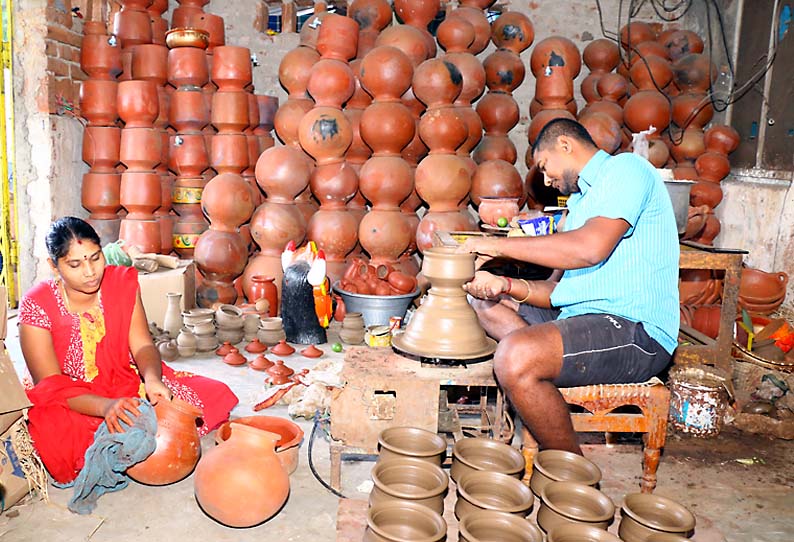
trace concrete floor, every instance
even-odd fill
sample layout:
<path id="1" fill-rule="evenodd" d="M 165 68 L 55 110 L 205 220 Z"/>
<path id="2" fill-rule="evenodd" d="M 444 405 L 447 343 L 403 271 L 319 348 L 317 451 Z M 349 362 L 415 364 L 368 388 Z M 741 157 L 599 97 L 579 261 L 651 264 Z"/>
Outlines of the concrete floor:
<path id="1" fill-rule="evenodd" d="M 65 508 L 72 491 L 49 488 L 51 503 L 27 499 L 0 517 L 0 541 L 90 541 L 138 542 L 142 540 L 175 541 L 195 539 L 218 541 L 284 540 L 289 541 L 335 541 L 337 499 L 317 482 L 308 468 L 307 453 L 312 421 L 297 419 L 306 434 L 301 450 L 299 467 L 291 477 L 291 495 L 282 511 L 266 523 L 250 529 L 231 529 L 217 523 L 201 512 L 194 499 L 192 477 L 167 487 L 149 487 L 132 482 L 126 490 L 102 496 L 93 515 L 74 515 Z M 710 440 L 693 439 L 685 435 L 670 434 L 658 473 L 659 483 L 656 493 L 678 500 L 697 515 L 696 542 L 780 542 L 794 539 L 794 447 L 790 442 L 767 439 L 726 429 L 718 438 Z M 636 440 L 628 439 L 628 443 L 613 446 L 587 445 L 584 452 L 603 470 L 602 490 L 619 506 L 624 495 L 637 490 L 641 473 L 641 452 Z M 263 375 L 245 367 L 229 367 L 214 356 L 202 356 L 174 362 L 173 366 L 222 380 L 230 385 L 241 400 L 231 417 L 249 416 L 263 389 Z M 351 498 L 366 499 L 371 462 L 347 462 L 343 467 L 343 492 Z M 320 474 L 329 479 L 328 443 L 320 436 L 315 440 L 314 461 Z M 16 332 L 16 320 L 9 320 L 8 348 L 19 370 L 23 365 Z M 295 354 L 285 360 L 296 370 L 312 367 L 316 362 Z M 286 407 L 277 405 L 262 414 L 287 416 Z M 212 433 L 201 442 L 205 450 L 214 445 Z M 326 344 L 326 357 L 343 356 L 335 353 Z M 331 343 L 337 339 L 335 323 L 329 336 Z M 746 465 L 736 460 L 758 458 L 752 465 Z M 619 514 L 610 530 L 616 531 Z"/>

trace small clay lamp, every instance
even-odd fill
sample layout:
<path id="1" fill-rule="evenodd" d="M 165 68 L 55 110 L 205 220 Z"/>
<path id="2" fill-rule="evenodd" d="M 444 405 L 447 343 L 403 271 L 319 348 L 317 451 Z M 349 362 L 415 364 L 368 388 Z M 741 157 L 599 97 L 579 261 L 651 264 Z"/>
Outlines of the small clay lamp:
<path id="1" fill-rule="evenodd" d="M 229 341 L 225 341 L 215 352 L 218 356 L 225 357 L 232 349 L 233 348 Z"/>
<path id="2" fill-rule="evenodd" d="M 245 350 L 250 353 L 259 354 L 267 350 L 267 346 L 260 342 L 258 338 L 254 338 L 252 341 L 245 346 Z"/>
<path id="3" fill-rule="evenodd" d="M 290 382 L 290 377 L 295 371 L 284 364 L 283 360 L 277 360 L 273 366 L 267 369 L 268 377 L 266 378 L 266 382 L 273 385 L 281 385 Z"/>
<path id="4" fill-rule="evenodd" d="M 249 365 L 250 368 L 259 371 L 266 371 L 275 364 L 261 353 L 254 358 Z"/>
<path id="5" fill-rule="evenodd" d="M 288 356 L 294 353 L 295 349 L 288 344 L 287 344 L 285 339 L 281 339 L 279 343 L 273 346 L 271 350 L 273 354 L 280 356 Z"/>
<path id="6" fill-rule="evenodd" d="M 303 356 L 309 358 L 318 358 L 322 356 L 324 352 L 318 348 L 314 345 L 310 345 L 310 346 L 300 351 Z"/>
<path id="7" fill-rule="evenodd" d="M 235 366 L 245 364 L 248 360 L 243 355 L 239 353 L 238 349 L 232 346 L 230 350 L 223 358 L 224 363 Z"/>

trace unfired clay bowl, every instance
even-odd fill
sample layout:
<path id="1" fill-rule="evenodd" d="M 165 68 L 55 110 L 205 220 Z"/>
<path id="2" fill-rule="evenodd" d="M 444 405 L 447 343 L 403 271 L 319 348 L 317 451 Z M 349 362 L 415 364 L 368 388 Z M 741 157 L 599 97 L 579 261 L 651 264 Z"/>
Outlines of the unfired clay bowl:
<path id="1" fill-rule="evenodd" d="M 618 537 L 602 529 L 588 525 L 568 523 L 560 525 L 554 528 L 548 533 L 547 542 L 621 542 Z"/>
<path id="2" fill-rule="evenodd" d="M 534 497 L 528 487 L 518 479 L 498 472 L 480 471 L 473 471 L 465 473 L 459 480 L 457 486 L 457 498 L 455 508 L 455 515 L 460 520 L 479 510 L 494 510 L 525 517 L 530 513 L 534 502 Z"/>
<path id="3" fill-rule="evenodd" d="M 440 515 L 427 507 L 413 502 L 397 500 L 373 506 L 367 512 L 367 527 L 362 542 L 437 542 L 446 539 L 447 524 Z"/>
<path id="4" fill-rule="evenodd" d="M 620 538 L 627 542 L 646 542 L 651 535 L 662 533 L 677 535 L 686 538 L 693 533 L 696 521 L 694 515 L 684 506 L 670 499 L 656 495 L 637 493 L 626 496 L 623 503 L 619 532 Z"/>
<path id="5" fill-rule="evenodd" d="M 591 486 L 573 482 L 551 482 L 544 487 L 541 493 L 542 504 L 538 512 L 537 520 L 540 527 L 547 533 L 560 525 L 571 523 L 578 523 L 597 527 L 605 530 L 614 517 L 615 507 L 611 500 L 604 494 Z"/>
<path id="6" fill-rule="evenodd" d="M 449 478 L 445 471 L 435 464 L 421 459 L 404 457 L 406 458 L 393 458 L 377 462 L 373 468 L 371 474 L 374 485 L 370 495 L 369 503 L 372 506 L 393 500 L 408 500 L 428 507 L 443 515 L 444 507 L 444 498 L 449 486 Z"/>
<path id="7" fill-rule="evenodd" d="M 552 481 L 569 481 L 576 482 L 591 486 L 595 486 L 602 479 L 602 474 L 598 466 L 582 456 L 564 450 L 542 450 L 535 456 L 532 474 L 530 480 L 530 487 L 535 495 L 539 497 L 543 488 Z"/>
<path id="8" fill-rule="evenodd" d="M 446 455 L 446 440 L 437 434 L 423 429 L 408 427 L 394 427 L 383 430 L 378 436 L 379 448 L 379 462 L 396 457 L 412 457 L 428 461 L 440 466 Z"/>
<path id="9" fill-rule="evenodd" d="M 490 510 L 481 510 L 468 515 L 459 523 L 459 542 L 488 542 L 492 541 L 507 542 L 543 542 L 542 533 L 528 521 L 512 514 Z"/>
<path id="10" fill-rule="evenodd" d="M 495 440 L 483 438 L 464 438 L 454 443 L 453 450 L 453 460 L 450 473 L 451 478 L 457 482 L 464 475 L 469 472 L 484 471 L 500 472 L 520 479 L 524 471 L 525 461 L 521 453 L 511 446 Z"/>

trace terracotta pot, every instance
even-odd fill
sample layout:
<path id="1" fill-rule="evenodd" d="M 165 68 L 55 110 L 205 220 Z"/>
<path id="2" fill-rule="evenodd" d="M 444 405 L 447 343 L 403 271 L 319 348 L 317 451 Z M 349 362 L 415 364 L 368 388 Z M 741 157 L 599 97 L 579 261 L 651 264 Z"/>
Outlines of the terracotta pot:
<path id="1" fill-rule="evenodd" d="M 392 9 L 386 0 L 358 0 L 351 3 L 348 13 L 348 16 L 358 23 L 361 31 L 365 31 L 369 30 L 378 32 L 392 23 Z"/>
<path id="2" fill-rule="evenodd" d="M 510 94 L 521 85 L 525 77 L 525 67 L 519 56 L 512 52 L 507 50 L 497 50 L 488 56 L 483 63 L 486 75 L 485 83 L 491 91 L 504 92 Z M 566 80 L 571 81 L 567 76 Z M 572 91 L 572 82 L 570 87 Z"/>
<path id="3" fill-rule="evenodd" d="M 274 283 L 274 277 L 269 277 L 261 275 L 255 275 L 251 277 L 251 285 L 246 293 L 246 297 L 249 303 L 254 303 L 260 299 L 266 299 L 268 302 L 267 316 L 274 317 L 278 312 L 278 291 Z"/>
<path id="4" fill-rule="evenodd" d="M 720 222 L 712 212 L 706 218 L 706 224 L 702 230 L 694 237 L 692 239 L 693 242 L 709 245 L 713 244 L 713 241 L 719 234 L 721 230 L 721 226 Z"/>
<path id="5" fill-rule="evenodd" d="M 503 218 L 509 221 L 519 213 L 519 198 L 483 196 L 480 201 L 478 208 L 479 216 L 483 223 L 493 226 L 497 226 L 497 222 Z"/>
<path id="6" fill-rule="evenodd" d="M 221 173 L 208 182 L 203 192 L 201 204 L 203 212 L 210 218 L 212 228 L 219 231 L 236 232 L 241 224 L 249 219 L 254 209 L 253 196 L 247 184 L 239 175 L 228 173 Z"/>
<path id="7" fill-rule="evenodd" d="M 120 130 L 119 160 L 126 165 L 129 171 L 147 171 L 152 170 L 160 163 L 162 152 L 162 138 L 160 132 L 153 128 L 140 127 L 136 128 L 124 128 Z"/>
<path id="8" fill-rule="evenodd" d="M 447 53 L 460 52 L 467 52 L 475 38 L 475 33 L 474 28 L 468 21 L 461 17 L 456 18 L 445 18 L 438 26 L 436 32 L 436 37 L 439 43 Z"/>
<path id="9" fill-rule="evenodd" d="M 210 150 L 210 165 L 219 173 L 241 173 L 249 165 L 248 144 L 246 136 L 241 133 L 225 133 L 213 135 Z"/>
<path id="10" fill-rule="evenodd" d="M 220 523 L 233 527 L 249 527 L 262 522 L 277 513 L 289 495 L 289 477 L 276 456 L 275 447 L 279 439 L 279 435 L 243 424 L 232 422 L 230 438 L 208 451 L 196 469 L 194 481 L 196 499 L 205 512 Z M 238 506 L 243 501 L 246 506 Z"/>
<path id="11" fill-rule="evenodd" d="M 653 134 L 657 137 L 670 123 L 670 104 L 667 98 L 659 92 L 654 90 L 642 90 L 629 98 L 624 107 L 624 121 L 626 125 L 632 132 L 636 133 L 648 129 L 651 125 L 655 127 L 657 131 Z"/>
<path id="12" fill-rule="evenodd" d="M 541 494 L 542 503 L 537 516 L 538 525 L 547 533 L 560 525 L 572 523 L 579 523 L 605 529 L 613 519 L 615 512 L 615 506 L 609 498 L 598 490 L 586 485 L 573 482 L 551 482 L 542 489 Z"/>
<path id="13" fill-rule="evenodd" d="M 115 14 L 113 29 L 113 34 L 117 36 L 121 47 L 126 49 L 139 44 L 151 44 L 152 40 L 152 30 L 150 16 L 146 11 L 140 11 L 124 9 Z"/>
<path id="14" fill-rule="evenodd" d="M 705 150 L 705 144 L 703 131 L 695 127 L 684 129 L 683 132 L 677 131 L 671 133 L 671 144 L 670 149 L 673 159 L 677 161 L 680 168 L 685 163 L 690 163 L 693 167 L 695 161 Z M 696 170 L 693 175 L 686 177 L 686 179 L 693 180 L 697 178 Z"/>
<path id="15" fill-rule="evenodd" d="M 524 463 L 520 452 L 511 446 L 495 440 L 483 438 L 466 438 L 456 442 L 453 448 L 453 462 L 450 474 L 453 480 L 458 481 L 469 472 L 488 471 L 501 473 L 520 479 L 524 469 Z"/>
<path id="16" fill-rule="evenodd" d="M 547 542 L 620 542 L 620 538 L 602 529 L 588 525 L 576 524 L 571 524 L 559 525 L 547 533 Z"/>
<path id="17" fill-rule="evenodd" d="M 489 43 L 491 36 L 491 31 L 490 24 L 484 13 L 482 8 L 472 7 L 461 4 L 459 7 L 448 13 L 447 17 L 452 18 L 462 18 L 471 24 L 475 31 L 475 38 L 469 49 L 472 54 L 476 55 L 483 51 Z M 430 50 L 431 58 L 435 55 L 434 50 Z"/>
<path id="18" fill-rule="evenodd" d="M 582 57 L 584 62 L 591 70 L 606 73 L 612 72 L 617 66 L 620 60 L 620 51 L 614 41 L 604 38 L 600 38 L 589 42 L 582 52 Z"/>
<path id="19" fill-rule="evenodd" d="M 698 54 L 689 54 L 680 58 L 673 63 L 674 80 L 678 88 L 684 93 L 688 92 L 703 93 L 707 92 L 711 83 L 716 79 L 718 72 L 716 68 L 710 61 L 708 55 Z"/>
<path id="20" fill-rule="evenodd" d="M 690 326 L 715 340 L 719 332 L 721 305 L 706 305 L 694 308 Z"/>
<path id="21" fill-rule="evenodd" d="M 88 126 L 115 126 L 118 117 L 117 98 L 118 83 L 114 81 L 94 79 L 90 79 L 82 82 L 80 90 L 80 113 L 88 122 Z"/>
<path id="22" fill-rule="evenodd" d="M 307 85 L 312 72 L 312 67 L 319 61 L 320 57 L 318 53 L 313 49 L 306 47 L 297 47 L 284 55 L 279 65 L 279 80 L 287 91 L 290 98 L 305 98 Z"/>
<path id="23" fill-rule="evenodd" d="M 119 82 L 117 98 L 117 107 L 119 115 L 125 123 L 125 128 L 144 128 L 152 126 L 159 113 L 159 104 L 157 86 L 151 81 L 130 81 Z"/>
<path id="24" fill-rule="evenodd" d="M 453 154 L 465 142 L 468 136 L 468 128 L 459 115 L 455 107 L 444 106 L 430 108 L 420 119 L 418 127 L 420 137 L 430 150 L 430 154 Z"/>
<path id="25" fill-rule="evenodd" d="M 169 168 L 181 177 L 199 177 L 209 166 L 209 160 L 204 138 L 202 134 L 178 134 L 170 137 L 169 162 Z"/>
<path id="26" fill-rule="evenodd" d="M 646 41 L 652 41 L 656 39 L 656 35 L 651 26 L 647 23 L 640 21 L 633 21 L 626 24 L 620 29 L 620 40 L 621 46 L 625 49 L 629 49 L 635 47 L 639 44 Z"/>
<path id="27" fill-rule="evenodd" d="M 477 542 L 489 540 L 519 540 L 529 542 L 542 542 L 543 536 L 537 528 L 526 520 L 507 513 L 491 510 L 481 510 L 467 514 L 459 524 L 459 541 L 464 542 Z"/>
<path id="28" fill-rule="evenodd" d="M 168 60 L 169 52 L 168 48 L 163 45 L 149 43 L 135 46 L 133 49 L 132 64 L 132 78 L 138 80 L 146 80 L 151 81 L 160 86 L 165 85 L 168 80 Z"/>
<path id="29" fill-rule="evenodd" d="M 91 219 L 102 220 L 115 220 L 121 207 L 120 200 L 120 190 L 121 176 L 117 173 L 87 173 L 83 176 L 81 190 L 81 203 L 91 214 Z"/>
<path id="30" fill-rule="evenodd" d="M 701 129 L 713 118 L 714 110 L 710 98 L 707 93 L 682 93 L 672 98 L 672 109 L 671 113 L 673 122 L 680 128 L 694 128 Z"/>
<path id="31" fill-rule="evenodd" d="M 578 49 L 574 43 L 567 38 L 560 36 L 552 36 L 537 43 L 533 48 L 530 60 L 531 71 L 537 77 L 547 66 L 554 65 L 561 65 L 565 67 L 568 77 L 572 79 L 578 75 L 581 68 L 581 57 Z"/>
<path id="32" fill-rule="evenodd" d="M 122 205 L 128 212 L 126 218 L 138 220 L 151 220 L 155 209 L 160 207 L 162 199 L 160 179 L 156 173 L 151 171 L 128 171 L 121 174 L 120 200 Z"/>
<path id="33" fill-rule="evenodd" d="M 209 122 L 209 114 L 204 95 L 199 88 L 188 87 L 183 87 L 172 93 L 169 111 L 169 123 L 175 130 L 181 134 L 200 132 Z"/>
<path id="34" fill-rule="evenodd" d="M 415 69 L 412 83 L 412 89 L 415 96 L 430 109 L 451 104 L 458 96 L 462 89 L 462 75 L 455 65 L 450 62 L 440 59 L 433 59 L 423 63 Z"/>
<path id="35" fill-rule="evenodd" d="M 379 461 L 386 461 L 395 458 L 407 457 L 420 459 L 440 466 L 446 455 L 446 441 L 437 434 L 426 430 L 410 427 L 393 427 L 381 431 L 378 437 Z M 347 313 L 355 319 L 355 313 Z M 354 326 L 352 321 L 347 328 Z"/>
<path id="36" fill-rule="evenodd" d="M 274 147 L 264 151 L 257 161 L 256 174 L 257 182 L 266 195 L 268 201 L 276 203 L 285 203 L 292 202 L 298 194 L 305 190 L 309 182 L 312 168 L 311 164 L 304 154 L 299 151 L 289 147 Z"/>
<path id="37" fill-rule="evenodd" d="M 788 276 L 785 272 L 771 273 L 748 267 L 744 267 L 742 274 L 739 291 L 739 295 L 751 302 L 759 304 L 774 302 L 781 298 L 785 294 L 788 281 Z"/>
<path id="38" fill-rule="evenodd" d="M 699 175 L 700 180 L 714 183 L 718 183 L 730 173 L 731 167 L 730 163 L 726 155 L 716 152 L 708 151 L 698 157 L 695 163 L 695 168 Z"/>
<path id="39" fill-rule="evenodd" d="M 83 138 L 82 158 L 91 168 L 91 173 L 116 173 L 116 167 L 120 161 L 119 158 L 121 135 L 121 129 L 110 126 L 87 126 L 84 131 Z"/>
<path id="40" fill-rule="evenodd" d="M 231 423 L 247 425 L 265 431 L 279 435 L 279 439 L 276 444 L 276 456 L 288 474 L 292 474 L 297 468 L 299 461 L 299 449 L 304 435 L 302 429 L 289 419 L 278 417 L 257 415 L 234 419 L 221 425 L 216 432 L 215 441 L 217 445 L 228 440 L 232 432 Z"/>
<path id="41" fill-rule="evenodd" d="M 508 11 L 503 13 L 492 25 L 491 38 L 498 49 L 507 49 L 518 55 L 529 47 L 532 43 L 534 39 L 534 28 L 529 18 L 524 13 L 517 11 Z"/>
<path id="42" fill-rule="evenodd" d="M 355 89 L 355 77 L 347 62 L 329 58 L 322 58 L 313 65 L 307 84 L 307 90 L 314 100 L 317 107 L 327 107 L 340 108 L 352 96 Z"/>
<path id="43" fill-rule="evenodd" d="M 421 31 L 414 27 L 407 25 L 394 25 L 383 30 L 379 35 L 375 43 L 376 47 L 381 46 L 392 46 L 400 50 L 407 55 L 415 69 L 429 56 L 428 47 L 428 43 Z"/>
<path id="44" fill-rule="evenodd" d="M 708 151 L 715 152 L 727 155 L 734 151 L 738 146 L 740 141 L 740 137 L 737 131 L 733 127 L 722 125 L 716 125 L 709 128 L 704 134 L 704 143 Z"/>
<path id="45" fill-rule="evenodd" d="M 621 511 L 621 519 L 619 529 L 620 538 L 627 541 L 647 540 L 649 536 L 659 533 L 677 534 L 681 536 L 688 537 L 695 528 L 695 518 L 692 513 L 679 503 L 658 495 L 646 494 L 631 494 L 626 496 Z"/>
<path id="46" fill-rule="evenodd" d="M 398 101 L 410 86 L 414 71 L 410 60 L 407 55 L 397 48 L 388 46 L 380 46 L 370 51 L 361 61 L 361 86 L 378 101 Z"/>
<path id="47" fill-rule="evenodd" d="M 471 179 L 465 162 L 459 156 L 444 154 L 432 154 L 422 160 L 415 171 L 415 188 L 420 197 L 430 205 L 432 211 L 439 212 L 457 210 L 459 204 L 471 189 Z"/>
<path id="48" fill-rule="evenodd" d="M 298 135 L 301 147 L 316 160 L 318 165 L 329 164 L 338 160 L 352 143 L 352 129 L 349 122 L 341 110 L 331 107 L 316 107 L 303 116 L 299 124 Z"/>
<path id="49" fill-rule="evenodd" d="M 252 69 L 249 49 L 244 47 L 232 46 L 219 46 L 214 49 L 213 54 L 213 60 L 211 72 L 211 80 L 218 86 L 218 90 L 225 91 L 243 91 L 246 85 L 250 83 L 252 79 Z"/>
<path id="50" fill-rule="evenodd" d="M 591 486 L 595 486 L 602 478 L 601 472 L 597 465 L 582 456 L 561 450 L 543 450 L 535 456 L 532 474 L 530 481 L 530 487 L 535 495 L 540 497 L 542 489 L 551 482 L 560 481 L 569 481 Z"/>
<path id="51" fill-rule="evenodd" d="M 719 205 L 723 197 L 723 193 L 719 184 L 711 182 L 698 182 L 691 186 L 690 195 L 690 204 L 693 206 L 707 205 L 712 209 Z"/>
<path id="52" fill-rule="evenodd" d="M 519 117 L 519 111 L 516 101 L 504 93 L 489 93 L 477 102 L 476 111 L 481 120 L 487 135 L 505 135 L 518 123 Z"/>
<path id="53" fill-rule="evenodd" d="M 407 198 L 413 188 L 411 169 L 407 162 L 398 156 L 377 156 L 368 160 L 361 169 L 359 176 L 359 188 L 363 196 L 372 202 L 373 209 L 386 210 L 398 210 L 401 202 Z"/>
<path id="54" fill-rule="evenodd" d="M 546 109 L 539 112 L 535 115 L 530 124 L 528 131 L 528 140 L 533 144 L 537 137 L 545 125 L 557 118 L 568 118 L 575 121 L 575 117 L 568 111 L 564 109 Z"/>
<path id="55" fill-rule="evenodd" d="M 446 539 L 447 525 L 443 518 L 436 512 L 422 505 L 411 502 L 397 500 L 371 507 L 367 513 L 367 527 L 362 540 L 366 542 L 415 542 L 419 540 L 426 542 L 439 542 Z"/>
<path id="56" fill-rule="evenodd" d="M 183 86 L 191 85 L 201 87 L 207 84 L 209 80 L 209 76 L 208 67 L 206 59 L 206 52 L 202 49 L 195 47 L 180 47 L 172 49 L 168 52 L 167 63 L 168 68 L 167 75 L 169 83 L 178 89 Z"/>
<path id="57" fill-rule="evenodd" d="M 449 484 L 448 475 L 439 466 L 420 459 L 406 457 L 378 461 L 372 470 L 371 476 L 374 483 L 369 499 L 370 506 L 376 506 L 380 504 L 396 500 L 413 502 L 427 507 L 442 515 L 444 511 L 444 498 L 447 492 Z"/>
<path id="58" fill-rule="evenodd" d="M 113 81 L 120 75 L 122 70 L 120 52 L 120 47 L 115 37 L 107 36 L 102 22 L 97 24 L 97 33 L 89 33 L 92 28 L 85 25 L 94 21 L 87 21 L 84 25 L 84 35 L 80 51 L 80 67 L 88 76 L 90 80 L 104 80 Z"/>
<path id="59" fill-rule="evenodd" d="M 170 401 L 161 400 L 154 407 L 157 419 L 156 450 L 145 460 L 127 469 L 126 473 L 136 481 L 150 485 L 167 485 L 181 480 L 190 474 L 198 462 L 201 451 L 200 441 L 195 421 L 203 414 L 198 408 L 178 398 L 174 398 Z"/>
<path id="60" fill-rule="evenodd" d="M 197 28 L 208 32 L 209 36 L 208 51 L 214 51 L 217 47 L 225 45 L 225 28 L 224 19 L 220 16 L 209 13 L 194 13 L 189 16 L 189 26 L 193 28 Z"/>
<path id="61" fill-rule="evenodd" d="M 336 14 L 330 13 L 324 17 L 318 34 L 316 48 L 323 58 L 333 58 L 342 61 L 346 61 L 355 57 L 357 51 L 359 26 L 357 22 L 351 18 Z"/>
<path id="62" fill-rule="evenodd" d="M 211 117 L 211 121 L 220 134 L 235 133 L 239 133 L 246 129 L 249 125 L 249 94 L 241 91 L 218 91 L 212 95 Z"/>
<path id="63" fill-rule="evenodd" d="M 290 377 L 294 374 L 294 370 L 286 366 L 282 360 L 277 360 L 274 365 L 267 370 L 268 376 L 266 380 L 267 383 L 273 385 L 280 385 L 285 384 L 291 381 Z M 285 343 L 285 342 L 281 341 L 272 350 L 273 354 L 284 357 L 291 348 L 293 354 L 295 349 Z"/>
<path id="64" fill-rule="evenodd" d="M 580 116 L 579 121 L 587 130 L 599 148 L 610 154 L 616 152 L 619 148 L 621 144 L 621 125 L 612 117 L 605 113 L 594 111 Z"/>

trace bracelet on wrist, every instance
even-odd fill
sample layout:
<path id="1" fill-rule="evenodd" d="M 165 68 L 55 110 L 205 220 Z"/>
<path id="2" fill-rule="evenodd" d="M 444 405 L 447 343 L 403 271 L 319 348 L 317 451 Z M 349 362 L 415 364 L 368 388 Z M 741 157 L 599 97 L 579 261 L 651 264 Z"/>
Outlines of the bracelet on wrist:
<path id="1" fill-rule="evenodd" d="M 507 282 L 507 288 L 503 290 L 503 292 L 508 294 L 511 292 L 512 288 L 512 279 L 509 277 L 503 277 Z"/>
<path id="2" fill-rule="evenodd" d="M 519 279 L 525 286 L 526 290 L 526 294 L 523 299 L 519 300 L 517 301 L 522 304 L 527 302 L 530 297 L 531 291 L 529 283 L 524 279 Z"/>

